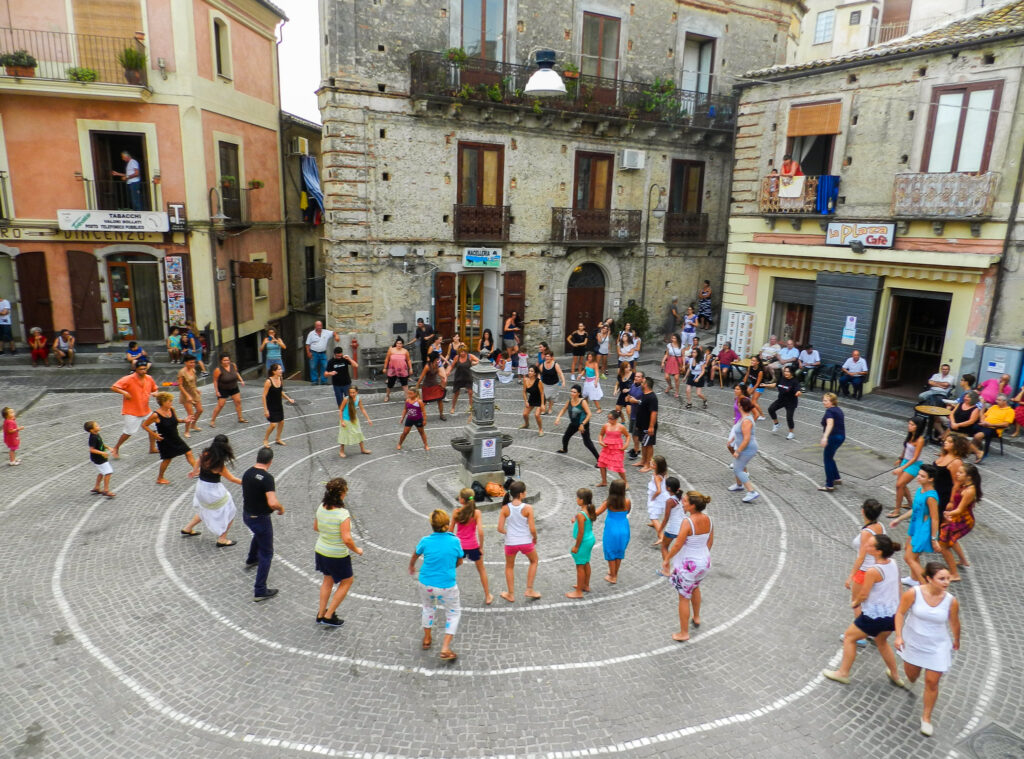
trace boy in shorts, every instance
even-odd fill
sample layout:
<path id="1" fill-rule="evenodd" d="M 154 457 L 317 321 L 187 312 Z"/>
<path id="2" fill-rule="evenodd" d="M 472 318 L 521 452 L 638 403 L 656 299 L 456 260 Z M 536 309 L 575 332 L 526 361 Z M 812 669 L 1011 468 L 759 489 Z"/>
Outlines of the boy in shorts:
<path id="1" fill-rule="evenodd" d="M 87 421 L 84 425 L 85 431 L 89 433 L 88 444 L 90 458 L 97 471 L 97 477 L 91 493 L 103 495 L 108 498 L 112 498 L 116 495 L 109 490 L 110 478 L 113 472 L 113 468 L 109 460 L 108 450 L 100 435 L 100 425 L 94 421 Z"/>

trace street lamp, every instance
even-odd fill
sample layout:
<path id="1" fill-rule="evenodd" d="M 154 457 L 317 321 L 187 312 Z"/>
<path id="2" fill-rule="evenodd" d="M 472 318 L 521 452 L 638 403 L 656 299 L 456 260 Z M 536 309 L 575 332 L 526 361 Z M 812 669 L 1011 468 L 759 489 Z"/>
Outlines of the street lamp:
<path id="1" fill-rule="evenodd" d="M 552 69 L 557 57 L 554 50 L 537 50 L 535 57 L 539 69 L 531 75 L 524 89 L 526 95 L 537 97 L 558 97 L 565 96 L 567 92 L 564 82 L 558 73 Z"/>
<path id="2" fill-rule="evenodd" d="M 656 184 L 652 184 L 649 188 L 647 202 L 647 213 L 643 255 L 641 306 L 645 310 L 647 275 L 650 223 L 652 214 L 658 218 L 664 217 L 666 210 L 662 203 L 663 199 L 662 194 L 666 188 Z M 658 190 L 658 202 L 656 207 L 652 209 L 652 195 L 654 190 Z"/>

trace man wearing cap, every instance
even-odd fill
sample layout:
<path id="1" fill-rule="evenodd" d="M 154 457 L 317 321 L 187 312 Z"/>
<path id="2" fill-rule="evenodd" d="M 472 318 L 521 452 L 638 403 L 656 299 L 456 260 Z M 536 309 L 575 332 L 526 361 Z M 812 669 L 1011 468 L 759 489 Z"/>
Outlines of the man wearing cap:
<path id="1" fill-rule="evenodd" d="M 150 397 L 158 392 L 158 388 L 154 380 L 148 374 L 149 362 L 142 357 L 136 361 L 132 373 L 112 384 L 111 390 L 123 396 L 122 409 L 123 431 L 117 443 L 112 450 L 112 458 L 119 458 L 119 449 L 132 435 L 138 432 L 142 424 L 151 412 L 149 404 Z M 157 452 L 151 442 L 151 453 Z"/>

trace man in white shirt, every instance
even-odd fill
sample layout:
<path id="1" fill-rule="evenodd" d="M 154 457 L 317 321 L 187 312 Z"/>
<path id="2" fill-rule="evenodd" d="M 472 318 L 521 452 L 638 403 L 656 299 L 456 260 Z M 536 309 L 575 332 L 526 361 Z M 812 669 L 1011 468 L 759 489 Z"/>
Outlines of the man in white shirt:
<path id="1" fill-rule="evenodd" d="M 2 351 L 5 343 L 11 354 L 15 354 L 15 349 L 13 339 L 12 327 L 11 304 L 7 299 L 0 297 L 0 351 Z"/>
<path id="2" fill-rule="evenodd" d="M 858 350 L 853 350 L 850 358 L 843 363 L 839 382 L 841 391 L 844 397 L 850 397 L 849 386 L 853 384 L 853 397 L 859 399 L 862 394 L 862 388 L 864 380 L 868 373 L 868 366 Z"/>
<path id="3" fill-rule="evenodd" d="M 798 356 L 798 365 L 799 369 L 798 376 L 801 381 L 813 389 L 815 377 L 820 368 L 821 361 L 819 352 L 814 350 L 812 345 L 806 344 Z"/>
<path id="4" fill-rule="evenodd" d="M 121 151 L 121 157 L 125 164 L 125 172 L 111 171 L 112 175 L 123 179 L 126 187 L 130 209 L 138 211 L 143 210 L 141 171 L 139 162 L 131 156 L 128 151 Z"/>
<path id="5" fill-rule="evenodd" d="M 763 345 L 760 350 L 760 357 L 765 363 L 770 365 L 777 362 L 778 355 L 782 347 L 778 344 L 776 335 L 771 335 L 768 342 Z"/>
<path id="6" fill-rule="evenodd" d="M 940 366 L 940 372 L 932 375 L 928 382 L 928 389 L 923 392 L 919 395 L 919 399 L 923 404 L 930 405 L 939 405 L 948 397 L 954 385 L 955 379 L 951 372 L 951 367 L 947 363 Z"/>
<path id="7" fill-rule="evenodd" d="M 335 343 L 340 342 L 340 334 L 336 331 L 332 332 L 324 330 L 322 321 L 317 320 L 314 327 L 307 336 L 305 343 L 306 355 L 310 365 L 310 383 L 316 385 L 329 384 L 324 375 L 327 363 L 327 350 L 330 339 L 333 337 Z"/>
<path id="8" fill-rule="evenodd" d="M 793 339 L 787 339 L 786 346 L 780 349 L 778 353 L 778 361 L 782 367 L 783 366 L 794 364 L 797 362 L 799 354 L 799 349 L 796 347 Z"/>

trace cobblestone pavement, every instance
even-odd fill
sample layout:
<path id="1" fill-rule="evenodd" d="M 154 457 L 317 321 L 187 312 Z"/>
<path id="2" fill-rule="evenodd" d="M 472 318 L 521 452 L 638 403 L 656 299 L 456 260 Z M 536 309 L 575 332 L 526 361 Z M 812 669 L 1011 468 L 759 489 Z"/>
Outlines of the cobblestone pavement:
<path id="1" fill-rule="evenodd" d="M 822 680 L 820 670 L 835 662 L 850 613 L 843 581 L 851 565 L 857 506 L 869 495 L 891 503 L 893 478 L 886 473 L 864 481 L 849 475 L 834 494 L 818 493 L 822 469 L 786 454 L 817 442 L 821 409 L 817 394 L 802 399 L 795 442 L 759 426 L 761 453 L 750 470 L 765 496 L 749 507 L 724 489 L 731 482 L 724 442 L 732 418 L 731 393 L 713 388 L 709 410 L 690 410 L 663 395 L 658 449 L 687 486 L 711 493 L 717 540 L 704 590 L 703 625 L 686 645 L 673 643 L 677 593 L 655 573 L 659 562 L 646 524 L 646 477 L 631 473 L 633 537 L 616 587 L 605 584 L 600 547 L 594 549 L 593 592 L 582 602 L 563 597 L 575 578 L 569 552 L 573 492 L 598 482 L 591 458 L 576 438 L 568 456 L 555 456 L 561 431 L 545 416 L 546 435 L 519 429 L 522 401 L 516 386 L 500 386 L 498 424 L 512 435 L 527 485 L 539 494 L 540 601 L 524 602 L 525 565 L 517 567 L 517 603 L 487 606 L 473 566 L 458 570 L 464 611 L 452 665 L 421 649 L 416 587 L 406 571 L 408 554 L 429 528 L 425 516 L 438 504 L 425 482 L 453 470 L 456 455 L 447 442 L 466 422 L 465 404 L 443 424 L 430 408 L 429 453 L 413 435 L 402 453 L 394 451 L 401 403 L 367 395 L 369 456 L 336 454 L 336 413 L 330 388 L 288 384 L 301 405 L 286 410 L 285 440 L 272 467 L 287 514 L 274 518 L 276 551 L 270 582 L 281 594 L 267 603 L 252 604 L 252 576 L 243 569 L 248 532 L 239 519 L 230 532 L 240 545 L 218 550 L 211 535 L 184 541 L 177 532 L 193 513 L 185 462 L 172 462 L 169 487 L 154 485 L 157 463 L 138 436 L 127 443 L 113 475 L 114 501 L 88 494 L 95 475 L 86 455 L 83 420 L 98 419 L 110 444 L 119 432 L 119 399 L 111 393 L 47 393 L 22 414 L 23 466 L 0 468 L 3 483 L 0 609 L 0 755 L 15 757 L 455 757 L 620 755 L 630 757 L 970 757 L 961 741 L 992 722 L 1024 735 L 1023 606 L 1013 589 L 1024 533 L 1019 495 L 1023 458 L 1015 447 L 983 466 L 985 496 L 974 532 L 964 541 L 973 563 L 954 590 L 962 605 L 963 645 L 942 685 L 932 739 L 917 733 L 922 684 L 908 692 L 889 685 L 873 647 L 860 655 L 849 687 Z M 349 479 L 355 538 L 366 554 L 356 558 L 354 590 L 339 611 L 346 625 L 336 630 L 314 624 L 319 576 L 314 572 L 312 518 L 324 481 L 339 474 Z M 229 434 L 239 458 L 236 474 L 252 463 L 261 435 L 258 381 L 243 388 L 248 426 L 227 413 L 190 440 L 197 451 L 216 431 Z M 896 457 L 902 424 L 850 405 L 846 407 L 848 442 Z M 494 594 L 503 589 L 501 544 L 488 510 L 485 554 Z"/>

